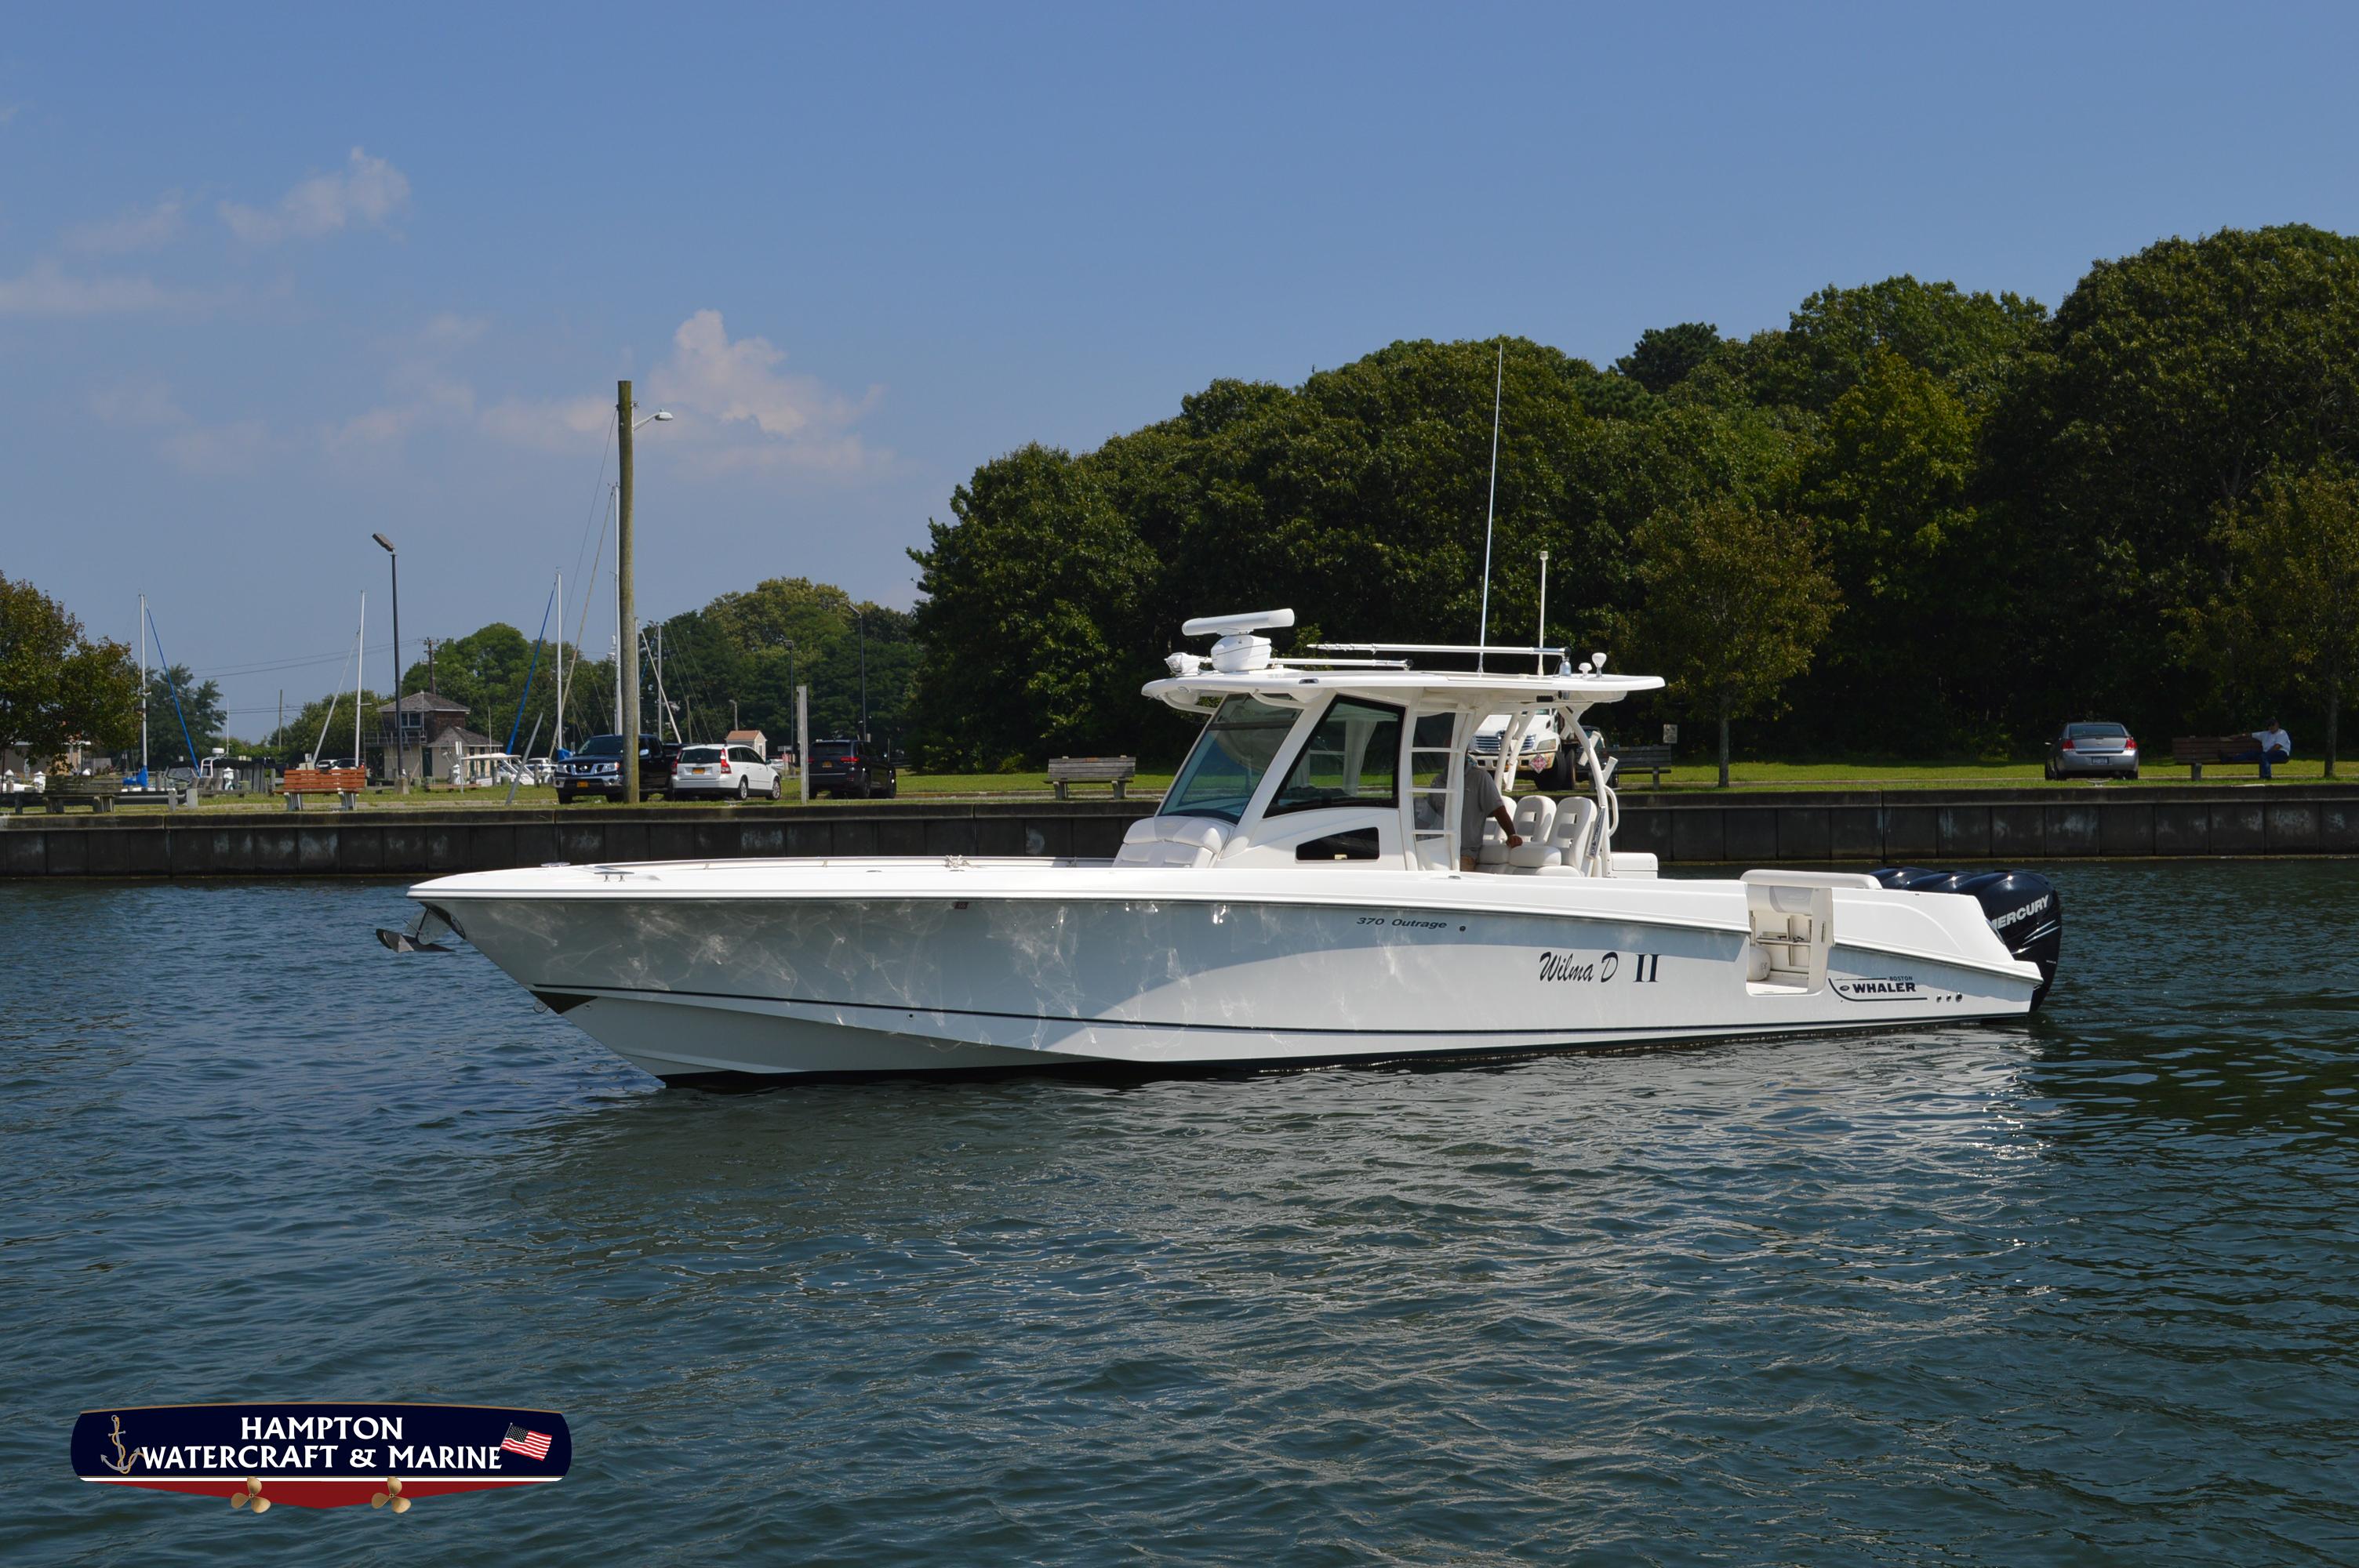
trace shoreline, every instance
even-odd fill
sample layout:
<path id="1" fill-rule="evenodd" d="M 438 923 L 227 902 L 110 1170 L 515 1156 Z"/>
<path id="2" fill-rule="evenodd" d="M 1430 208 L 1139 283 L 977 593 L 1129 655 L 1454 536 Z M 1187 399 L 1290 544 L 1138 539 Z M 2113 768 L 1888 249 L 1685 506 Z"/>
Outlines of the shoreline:
<path id="1" fill-rule="evenodd" d="M 549 862 L 916 855 L 1112 857 L 1130 822 L 1155 812 L 1155 799 L 1066 801 L 915 800 L 816 805 L 386 807 L 361 811 L 13 814 L 0 821 L 0 879 L 423 876 Z M 2151 860 L 2359 855 L 2359 784 L 2206 784 L 2160 791 L 2033 788 L 1751 791 L 1739 795 L 1625 793 L 1617 849 L 1655 853 L 1663 864 L 1886 864 L 2086 859 Z"/>

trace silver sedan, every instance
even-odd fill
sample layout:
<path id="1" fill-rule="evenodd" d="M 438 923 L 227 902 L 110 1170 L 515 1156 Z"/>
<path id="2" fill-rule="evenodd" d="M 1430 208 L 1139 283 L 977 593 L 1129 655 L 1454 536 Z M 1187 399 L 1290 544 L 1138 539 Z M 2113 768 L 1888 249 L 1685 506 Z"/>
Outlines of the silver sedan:
<path id="1" fill-rule="evenodd" d="M 2091 776 L 2139 777 L 2140 757 L 2137 742 L 2123 724 L 2101 721 L 2076 721 L 2066 724 L 2049 747 L 2045 776 L 2050 780 Z"/>

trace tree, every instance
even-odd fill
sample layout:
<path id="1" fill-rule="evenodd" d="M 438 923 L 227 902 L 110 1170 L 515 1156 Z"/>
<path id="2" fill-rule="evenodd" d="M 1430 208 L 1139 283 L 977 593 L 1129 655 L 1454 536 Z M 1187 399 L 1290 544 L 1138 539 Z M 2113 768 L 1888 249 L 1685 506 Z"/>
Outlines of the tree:
<path id="1" fill-rule="evenodd" d="M 147 698 L 151 736 L 161 742 L 157 748 L 168 755 L 186 734 L 184 744 L 194 746 L 197 754 L 187 759 L 190 766 L 224 739 L 226 714 L 218 683 L 210 678 L 199 683 L 186 665 L 176 665 L 149 671 Z"/>
<path id="2" fill-rule="evenodd" d="M 1719 784 L 1729 785 L 1731 720 L 1774 706 L 1782 685 L 1808 668 L 1842 601 L 1808 524 L 1726 495 L 1700 505 L 1659 510 L 1637 531 L 1638 575 L 1646 595 L 1636 622 L 1637 642 L 1680 697 L 1707 705 L 1718 719 Z"/>
<path id="3" fill-rule="evenodd" d="M 353 738 L 354 694 L 349 689 L 310 699 L 280 728 L 271 732 L 259 750 L 289 764 L 307 754 L 321 758 L 339 758 L 351 755 Z M 359 695 L 360 731 L 363 750 L 375 741 L 380 725 L 377 708 L 386 698 L 375 691 L 364 689 Z"/>
<path id="4" fill-rule="evenodd" d="M 1977 666 L 1965 649 L 1992 608 L 1979 592 L 1977 513 L 1971 500 L 1979 423 L 1969 406 L 1938 377 L 1887 350 L 1872 351 L 1853 384 L 1827 410 L 1804 459 L 1798 506 L 1814 520 L 1846 609 L 1809 681 L 1818 714 L 1803 730 L 1821 742 L 1861 710 L 1911 711 L 1908 733 L 1920 747 L 1952 749 L 1973 728 L 1973 693 L 1960 691 L 1960 675 Z"/>
<path id="5" fill-rule="evenodd" d="M 112 751 L 133 743 L 137 734 L 138 679 L 129 649 L 117 642 L 89 639 L 78 619 L 31 583 L 0 576 L 0 742 L 25 747 L 28 762 L 46 762 L 78 739 Z"/>
<path id="6" fill-rule="evenodd" d="M 2359 665 L 2359 471 L 2341 463 L 2324 463 L 2295 476 L 2274 475 L 2263 483 L 2251 502 L 2226 514 L 2220 535 L 2230 566 L 2227 585 L 2205 617 L 2226 641 L 2290 670 L 2322 699 L 2325 711 L 2324 775 L 2335 777 L 2341 697 Z"/>
<path id="7" fill-rule="evenodd" d="M 2030 563 L 2017 596 L 2017 622 L 2049 644 L 2028 643 L 2053 686 L 2050 708 L 2111 708 L 2134 724 L 2158 727 L 2180 718 L 2183 680 L 2172 680 L 2174 617 L 2223 589 L 2229 568 L 2219 514 L 2240 505 L 2272 470 L 2301 472 L 2327 459 L 2359 462 L 2359 241 L 2305 226 L 2292 225 L 2162 241 L 2127 258 L 2096 264 L 2058 309 L 2049 341 L 2019 366 L 1988 441 L 1992 486 L 2010 532 L 1992 554 Z"/>
<path id="8" fill-rule="evenodd" d="M 1645 330 L 1631 352 L 1614 361 L 1614 369 L 1658 396 L 1669 391 L 1718 351 L 1723 344 L 1715 325 L 1693 321 L 1665 329 Z"/>
<path id="9" fill-rule="evenodd" d="M 1098 742 L 1123 686 L 1135 700 L 1134 668 L 1120 652 L 1122 633 L 1136 623 L 1139 595 L 1156 563 L 1090 470 L 1065 452 L 1034 444 L 984 465 L 951 498 L 955 524 L 929 524 L 931 548 L 910 553 L 922 569 L 915 630 L 930 654 L 919 676 L 919 700 L 927 716 L 921 741 L 933 756 L 972 766 Z"/>

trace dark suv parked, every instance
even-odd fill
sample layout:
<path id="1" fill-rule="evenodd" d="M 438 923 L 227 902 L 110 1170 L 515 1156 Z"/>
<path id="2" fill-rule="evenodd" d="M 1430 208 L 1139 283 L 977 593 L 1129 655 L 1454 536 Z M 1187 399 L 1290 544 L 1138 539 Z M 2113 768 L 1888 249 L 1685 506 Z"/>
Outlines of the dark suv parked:
<path id="1" fill-rule="evenodd" d="M 555 764 L 554 780 L 560 804 L 568 804 L 582 795 L 619 801 L 624 792 L 619 765 L 624 752 L 621 735 L 606 734 L 592 737 L 569 758 Z M 669 795 L 680 747 L 641 736 L 639 763 L 639 787 L 642 799 Z"/>
<path id="2" fill-rule="evenodd" d="M 837 798 L 849 794 L 857 798 L 894 798 L 897 792 L 897 770 L 888 751 L 875 743 L 846 738 L 812 741 L 810 747 L 810 784 L 814 795 L 823 792 Z"/>

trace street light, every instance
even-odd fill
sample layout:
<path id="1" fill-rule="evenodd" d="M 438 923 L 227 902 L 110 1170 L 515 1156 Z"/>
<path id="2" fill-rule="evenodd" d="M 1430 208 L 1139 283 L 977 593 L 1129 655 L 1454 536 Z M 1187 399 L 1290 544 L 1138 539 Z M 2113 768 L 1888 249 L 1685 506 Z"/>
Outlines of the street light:
<path id="1" fill-rule="evenodd" d="M 393 543 L 381 533 L 375 533 L 372 538 L 388 554 L 392 578 L 393 626 L 393 661 L 395 667 L 394 726 L 397 742 L 397 773 L 401 793 L 407 795 L 406 742 L 402 729 L 403 713 L 400 708 L 402 676 L 400 658 L 401 643 L 398 632 L 398 593 L 397 552 Z"/>
<path id="2" fill-rule="evenodd" d="M 670 422 L 676 417 L 668 410 L 660 410 L 635 422 L 632 427 L 634 432 L 652 422 Z"/>

